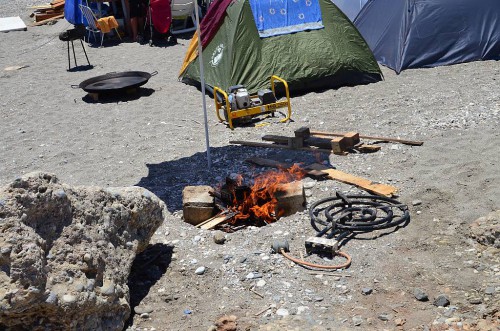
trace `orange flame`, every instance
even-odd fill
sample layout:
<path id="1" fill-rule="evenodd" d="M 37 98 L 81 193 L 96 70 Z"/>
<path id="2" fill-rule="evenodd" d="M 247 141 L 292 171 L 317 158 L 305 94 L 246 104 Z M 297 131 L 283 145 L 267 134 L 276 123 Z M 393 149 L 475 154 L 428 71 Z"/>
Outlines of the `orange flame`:
<path id="1" fill-rule="evenodd" d="M 280 190 L 280 185 L 288 183 L 293 181 L 302 179 L 306 173 L 298 165 L 294 164 L 290 169 L 282 169 L 275 171 L 269 171 L 255 178 L 254 183 L 249 193 L 244 196 L 243 202 L 239 202 L 234 199 L 235 211 L 239 212 L 233 219 L 233 224 L 240 220 L 245 220 L 249 219 L 260 220 L 266 223 L 270 223 L 274 221 L 284 214 L 285 210 L 277 210 L 278 201 L 275 196 L 276 192 Z"/>

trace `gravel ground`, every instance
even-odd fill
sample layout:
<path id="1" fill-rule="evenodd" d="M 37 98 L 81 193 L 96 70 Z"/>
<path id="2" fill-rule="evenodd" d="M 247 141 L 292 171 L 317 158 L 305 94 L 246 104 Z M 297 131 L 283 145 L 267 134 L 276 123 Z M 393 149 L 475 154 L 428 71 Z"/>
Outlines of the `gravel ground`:
<path id="1" fill-rule="evenodd" d="M 145 269 L 133 271 L 130 282 L 133 304 L 137 309 L 128 326 L 129 330 L 209 330 L 222 315 L 233 315 L 240 330 L 363 330 L 495 330 L 499 316 L 500 266 L 498 248 L 479 245 L 469 237 L 469 225 L 476 219 L 500 208 L 499 152 L 500 140 L 500 64 L 496 61 L 477 62 L 431 69 L 408 70 L 399 75 L 382 67 L 386 79 L 379 83 L 306 94 L 292 98 L 293 122 L 283 124 L 274 119 L 263 119 L 258 127 L 239 127 L 232 131 L 217 121 L 212 100 L 207 100 L 212 166 L 207 168 L 201 96 L 195 88 L 178 82 L 177 77 L 189 40 L 180 38 L 178 44 L 152 47 L 135 43 L 105 41 L 105 48 L 87 48 L 93 70 L 68 72 L 66 46 L 56 36 L 70 26 L 66 21 L 54 24 L 0 35 L 0 83 L 2 88 L 0 104 L 0 184 L 5 184 L 22 174 L 36 170 L 53 172 L 64 182 L 75 185 L 122 186 L 138 185 L 149 189 L 166 202 L 170 216 L 153 237 L 152 248 L 143 254 L 145 259 L 155 251 L 162 253 Z M 318 161 L 349 173 L 396 186 L 399 200 L 409 205 L 411 220 L 407 226 L 387 235 L 373 234 L 351 240 L 342 248 L 353 257 L 350 269 L 327 274 L 318 274 L 289 262 L 279 255 L 270 254 L 270 245 L 274 239 L 288 239 L 294 255 L 304 248 L 304 239 L 315 234 L 306 211 L 298 213 L 263 228 L 249 228 L 227 235 L 225 245 L 214 244 L 213 231 L 199 230 L 182 221 L 182 189 L 187 185 L 217 185 L 228 175 L 238 173 L 250 177 L 265 170 L 245 163 L 246 159 L 254 156 L 307 164 Z M 263 134 L 293 135 L 293 131 L 304 125 L 319 131 L 357 131 L 365 135 L 389 136 L 425 141 L 418 147 L 388 143 L 377 153 L 342 156 L 229 145 L 230 140 L 260 141 Z M 159 71 L 136 95 L 129 95 L 124 99 L 106 98 L 94 103 L 82 90 L 70 88 L 85 79 L 109 72 L 126 70 Z M 358 189 L 334 181 L 305 179 L 308 204 L 341 191 L 348 194 L 361 193 Z M 9 1 L 0 3 L 0 17 L 19 15 L 27 22 L 30 11 L 26 7 L 40 2 Z M 451 301 L 447 307 L 437 307 L 433 301 L 443 294 Z M 427 294 L 429 301 L 419 301 L 414 297 L 417 289 Z M 80 46 L 76 47 L 78 61 L 85 61 Z M 9 66 L 27 66 L 21 70 L 4 71 Z"/>

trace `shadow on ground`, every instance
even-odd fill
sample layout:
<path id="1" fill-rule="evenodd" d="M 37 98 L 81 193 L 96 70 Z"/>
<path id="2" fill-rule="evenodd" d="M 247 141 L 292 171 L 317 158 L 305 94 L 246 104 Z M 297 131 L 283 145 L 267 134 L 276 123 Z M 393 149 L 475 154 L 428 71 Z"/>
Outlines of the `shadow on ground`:
<path id="1" fill-rule="evenodd" d="M 140 304 L 141 302 L 147 295 L 152 286 L 163 276 L 171 262 L 173 247 L 160 243 L 150 245 L 143 252 L 137 255 L 133 263 L 129 277 L 128 282 L 130 293 L 130 298 L 131 314 L 129 320 L 127 321 L 125 329 L 132 326 L 135 313 L 134 308 Z"/>
<path id="2" fill-rule="evenodd" d="M 98 100 L 94 100 L 88 93 L 81 99 L 87 103 L 111 103 L 124 102 L 136 100 L 142 97 L 147 97 L 152 95 L 155 91 L 154 89 L 146 88 L 138 88 L 137 91 L 131 92 L 130 93 L 122 91 L 117 91 L 102 93 L 98 95 Z"/>
<path id="3" fill-rule="evenodd" d="M 147 189 L 155 194 L 165 202 L 169 211 L 174 212 L 182 209 L 182 192 L 185 186 L 207 185 L 215 187 L 222 182 L 225 178 L 233 173 L 242 174 L 246 180 L 254 173 L 272 169 L 259 167 L 244 162 L 253 156 L 271 159 L 283 162 L 310 164 L 318 161 L 319 156 L 309 152 L 281 149 L 267 149 L 232 145 L 221 147 L 211 148 L 212 168 L 208 170 L 206 152 L 200 152 L 187 157 L 155 164 L 147 164 L 148 170 L 148 175 L 140 180 L 136 185 Z"/>

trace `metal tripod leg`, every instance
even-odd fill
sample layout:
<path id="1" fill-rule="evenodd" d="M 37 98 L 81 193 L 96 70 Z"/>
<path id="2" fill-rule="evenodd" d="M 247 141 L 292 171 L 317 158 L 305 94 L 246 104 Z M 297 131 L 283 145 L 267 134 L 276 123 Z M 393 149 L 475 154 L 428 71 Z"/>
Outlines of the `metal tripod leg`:
<path id="1" fill-rule="evenodd" d="M 73 55 L 74 57 L 75 67 L 77 67 L 76 55 L 75 54 L 74 45 L 73 40 L 71 40 Z"/>
<path id="2" fill-rule="evenodd" d="M 70 61 L 70 56 L 69 43 L 69 39 L 67 42 L 68 61 L 68 72 L 71 68 Z"/>
<path id="3" fill-rule="evenodd" d="M 86 58 L 89 66 L 90 66 L 90 63 L 85 49 L 82 39 L 80 39 L 81 44 Z M 69 52 L 69 47 L 68 50 Z"/>

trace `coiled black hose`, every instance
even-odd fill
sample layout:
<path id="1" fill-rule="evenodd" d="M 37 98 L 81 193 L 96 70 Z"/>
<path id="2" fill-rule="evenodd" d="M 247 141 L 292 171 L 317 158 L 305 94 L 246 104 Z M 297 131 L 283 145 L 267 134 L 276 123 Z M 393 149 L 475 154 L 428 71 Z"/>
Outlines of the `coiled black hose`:
<path id="1" fill-rule="evenodd" d="M 363 233 L 406 225 L 409 221 L 410 217 L 407 205 L 402 204 L 397 200 L 385 197 L 370 195 L 352 195 L 346 196 L 339 192 L 337 192 L 335 197 L 331 197 L 320 200 L 312 204 L 309 210 L 312 227 L 318 232 L 316 236 L 321 237 L 325 235 L 330 239 L 334 238 L 339 242 L 351 234 Z"/>

